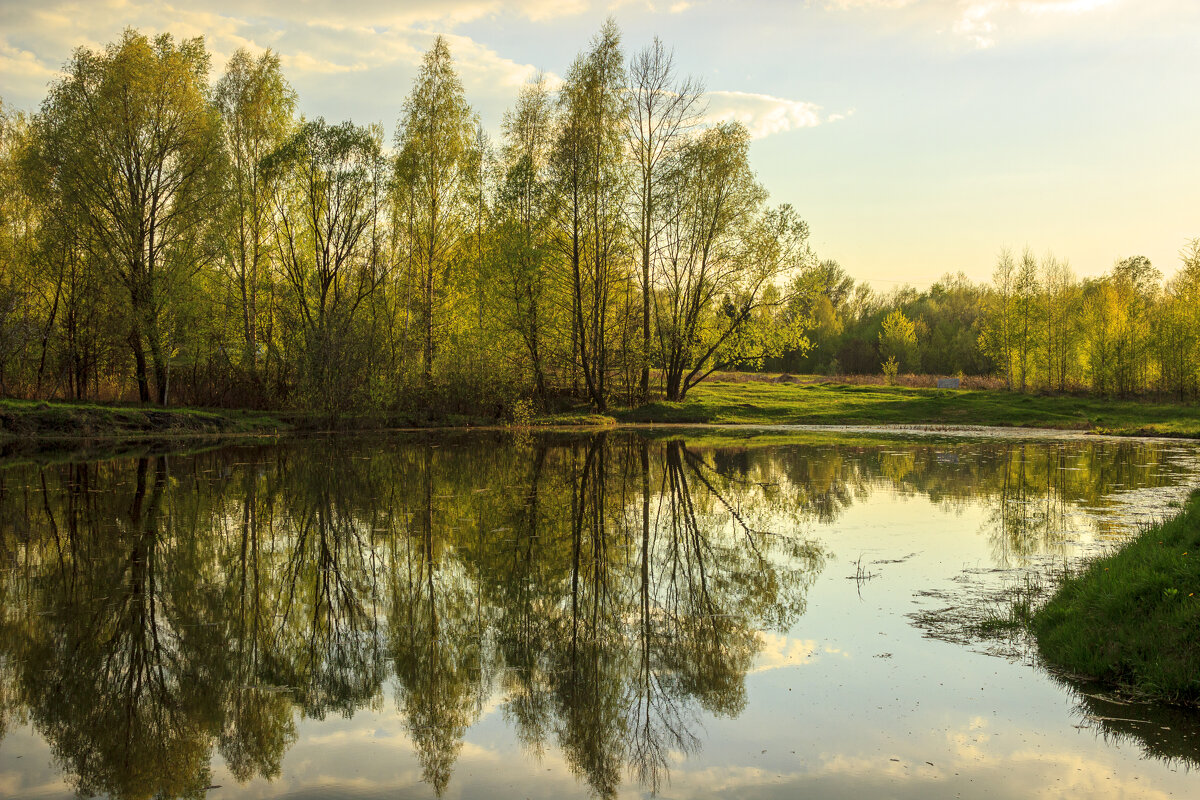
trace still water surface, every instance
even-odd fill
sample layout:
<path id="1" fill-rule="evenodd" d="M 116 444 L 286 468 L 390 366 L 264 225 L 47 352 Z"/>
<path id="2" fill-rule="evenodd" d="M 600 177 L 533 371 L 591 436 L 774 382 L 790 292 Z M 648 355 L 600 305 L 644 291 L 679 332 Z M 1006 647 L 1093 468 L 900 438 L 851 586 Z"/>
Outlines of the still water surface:
<path id="1" fill-rule="evenodd" d="M 0 463 L 0 797 L 228 798 L 589 797 L 1186 797 L 1200 795 L 1200 724 L 1192 712 L 1108 703 L 1102 692 L 1053 679 L 1019 646 L 964 640 L 953 623 L 997 590 L 1116 541 L 1200 484 L 1199 451 L 1192 444 L 1126 440 L 889 438 L 860 434 L 749 435 L 699 430 L 655 436 L 621 430 L 589 435 L 336 438 L 65 463 Z"/>

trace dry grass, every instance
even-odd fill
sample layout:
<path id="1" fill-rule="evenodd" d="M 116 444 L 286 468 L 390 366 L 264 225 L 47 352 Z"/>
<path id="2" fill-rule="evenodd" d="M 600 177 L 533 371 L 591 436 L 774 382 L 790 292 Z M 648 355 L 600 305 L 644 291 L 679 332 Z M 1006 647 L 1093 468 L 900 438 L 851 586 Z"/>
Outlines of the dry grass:
<path id="1" fill-rule="evenodd" d="M 948 376 L 927 374 L 898 374 L 891 385 L 882 374 L 866 375 L 825 375 L 776 373 L 717 372 L 708 379 L 715 382 L 746 383 L 752 382 L 803 385 L 832 385 L 879 386 L 892 385 L 910 388 L 936 388 L 938 379 Z M 1003 380 L 990 376 L 963 376 L 961 389 L 982 390 L 997 390 L 1005 388 Z"/>

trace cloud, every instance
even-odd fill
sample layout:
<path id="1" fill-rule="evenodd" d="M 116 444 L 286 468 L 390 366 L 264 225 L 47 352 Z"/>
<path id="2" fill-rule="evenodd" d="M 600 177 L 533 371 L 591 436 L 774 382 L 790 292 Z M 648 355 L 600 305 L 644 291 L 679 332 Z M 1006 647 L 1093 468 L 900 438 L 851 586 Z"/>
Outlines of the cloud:
<path id="1" fill-rule="evenodd" d="M 831 0 L 826 7 L 845 9 L 869 9 L 873 8 L 886 9 L 897 9 L 912 5 L 922 0 Z"/>
<path id="2" fill-rule="evenodd" d="M 33 52 L 16 47 L 0 40 L 0 73 L 6 75 L 49 80 L 57 71 L 39 59 Z"/>
<path id="3" fill-rule="evenodd" d="M 978 3 L 967 6 L 963 11 L 962 15 L 953 25 L 953 31 L 971 41 L 976 47 L 983 49 L 995 45 L 992 36 L 996 29 L 996 23 L 992 20 L 992 16 L 996 9 L 997 3 Z"/>
<path id="4" fill-rule="evenodd" d="M 98 48 L 118 38 L 123 28 L 130 25 L 149 33 L 168 31 L 181 38 L 203 35 L 218 70 L 236 49 L 244 47 L 256 52 L 271 46 L 290 69 L 327 75 L 371 69 L 392 63 L 415 64 L 435 33 L 451 33 L 463 24 L 486 18 L 507 16 L 536 21 L 581 14 L 590 9 L 591 0 L 458 0 L 359 0 L 351 4 L 326 0 L 212 0 L 206 3 L 167 3 L 150 0 L 99 0 L 95 2 L 51 1 L 40 5 L 0 3 L 0 91 L 10 91 L 15 78 L 34 75 L 44 86 L 77 47 Z M 458 36 L 458 50 L 471 52 L 480 70 L 500 69 L 506 82 L 517 71 L 513 62 Z"/>
<path id="5" fill-rule="evenodd" d="M 35 108 L 73 50 L 81 46 L 97 49 L 117 39 L 126 25 L 150 34 L 169 32 L 180 38 L 203 36 L 212 58 L 214 82 L 221 74 L 227 61 L 239 47 L 258 54 L 269 47 L 279 54 L 287 76 L 298 91 L 304 113 L 390 124 L 396 119 L 415 73 L 435 35 L 446 35 L 468 96 L 487 124 L 494 124 L 516 96 L 518 88 L 536 72 L 535 65 L 511 57 L 466 34 L 465 25 L 485 19 L 520 19 L 524 25 L 583 13 L 601 5 L 594 0 L 365 0 L 349 4 L 327 0 L 212 0 L 203 4 L 146 0 L 50 0 L 39 6 L 0 3 L 0 93 L 12 107 Z M 825 115 L 820 105 L 746 90 L 710 92 L 710 121 L 736 120 L 745 124 L 755 139 L 844 119 L 846 113 Z M 658 13 L 677 14 L 691 10 L 691 0 L 667 0 Z M 921 0 L 874 0 L 888 6 Z M 552 73 L 546 74 L 551 87 L 559 82 Z M 869 0 L 838 0 L 843 3 L 862 4 Z"/>
<path id="6" fill-rule="evenodd" d="M 748 129 L 752 138 L 759 139 L 775 134 L 803 128 L 815 127 L 823 123 L 842 119 L 847 115 L 837 114 L 823 118 L 821 106 L 808 102 L 785 99 L 766 94 L 732 91 L 710 91 L 707 95 L 709 106 L 705 121 L 712 123 L 731 120 L 743 123 Z"/>
<path id="7" fill-rule="evenodd" d="M 825 9 L 836 12 L 878 13 L 914 19 L 920 24 L 939 32 L 949 31 L 977 48 L 988 48 L 995 45 L 999 37 L 1017 37 L 1034 29 L 1033 23 L 1062 22 L 1093 12 L 1116 8 L 1129 0 L 826 0 Z"/>
<path id="8" fill-rule="evenodd" d="M 836 656 L 847 659 L 851 656 L 845 651 L 827 644 L 823 645 L 812 639 L 802 640 L 789 638 L 788 636 L 761 631 L 758 635 L 760 642 L 760 650 L 756 657 L 751 673 L 757 673 L 780 668 L 810 664 L 821 655 Z"/>
<path id="9" fill-rule="evenodd" d="M 1022 13 L 1038 15 L 1051 14 L 1081 14 L 1117 5 L 1120 0 L 1022 0 L 1016 5 Z"/>
<path id="10" fill-rule="evenodd" d="M 0 95 L 11 107 L 35 109 L 76 47 L 99 49 L 118 38 L 127 25 L 149 34 L 169 32 L 179 38 L 203 36 L 213 62 L 212 80 L 219 78 L 229 57 L 240 47 L 258 54 L 269 47 L 279 54 L 287 76 L 299 92 L 304 112 L 388 123 L 395 119 L 423 55 L 437 34 L 446 34 L 470 100 L 479 104 L 486 118 L 499 117 L 499 110 L 512 101 L 517 87 L 535 71 L 533 66 L 509 58 L 456 30 L 469 22 L 494 17 L 538 21 L 586 12 L 593 0 L 408 0 L 362 0 L 352 3 L 317 0 L 215 0 L 206 3 L 158 2 L 152 0 L 51 0 L 40 5 L 0 3 Z"/>

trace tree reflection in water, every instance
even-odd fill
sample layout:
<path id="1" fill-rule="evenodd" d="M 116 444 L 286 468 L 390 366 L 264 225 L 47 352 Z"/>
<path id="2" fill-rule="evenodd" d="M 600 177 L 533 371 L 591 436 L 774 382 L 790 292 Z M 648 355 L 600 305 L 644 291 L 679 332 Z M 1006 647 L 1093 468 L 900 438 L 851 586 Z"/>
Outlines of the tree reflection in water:
<path id="1" fill-rule="evenodd" d="M 0 553 L 6 560 L 0 633 L 0 694 L 4 715 L 30 719 L 79 791 L 128 798 L 204 796 L 215 751 L 239 781 L 277 777 L 297 735 L 296 720 L 386 707 L 390 688 L 429 786 L 444 793 L 468 730 L 494 701 L 526 750 L 536 755 L 554 747 L 598 796 L 614 796 L 626 775 L 651 791 L 664 784 L 671 762 L 702 747 L 700 723 L 707 716 L 737 716 L 746 705 L 745 680 L 767 631 L 786 632 L 804 611 L 807 590 L 824 565 L 823 552 L 802 533 L 812 521 L 830 522 L 857 499 L 881 488 L 924 494 L 949 505 L 988 499 L 995 513 L 987 531 L 1006 560 L 1053 548 L 1073 504 L 1099 502 L 1111 485 L 1153 485 L 1160 453 L 1148 444 L 1026 446 L 935 443 L 753 446 L 602 433 L 583 437 L 527 437 L 515 444 L 486 436 L 379 442 L 335 439 L 268 448 L 232 448 L 184 456 L 120 458 L 81 464 L 16 465 L 0 470 Z"/>

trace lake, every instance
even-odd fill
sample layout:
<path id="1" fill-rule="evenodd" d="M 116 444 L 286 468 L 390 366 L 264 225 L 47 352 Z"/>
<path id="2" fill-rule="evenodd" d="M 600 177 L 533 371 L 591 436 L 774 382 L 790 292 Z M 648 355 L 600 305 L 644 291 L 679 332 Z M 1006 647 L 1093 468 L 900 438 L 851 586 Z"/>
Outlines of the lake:
<path id="1" fill-rule="evenodd" d="M 697 429 L 520 435 L 492 432 L 302 438 L 278 443 L 132 452 L 91 459 L 14 458 L 0 462 L 0 797 L 228 798 L 889 797 L 1189 797 L 1200 791 L 1200 715 L 1178 709 L 1124 703 L 1095 688 L 1048 674 L 1025 641 L 979 635 L 975 623 L 1022 587 L 1163 517 L 1200 482 L 1200 449 L 1194 443 L 1085 437 L 889 435 L 868 431 L 798 432 Z"/>

